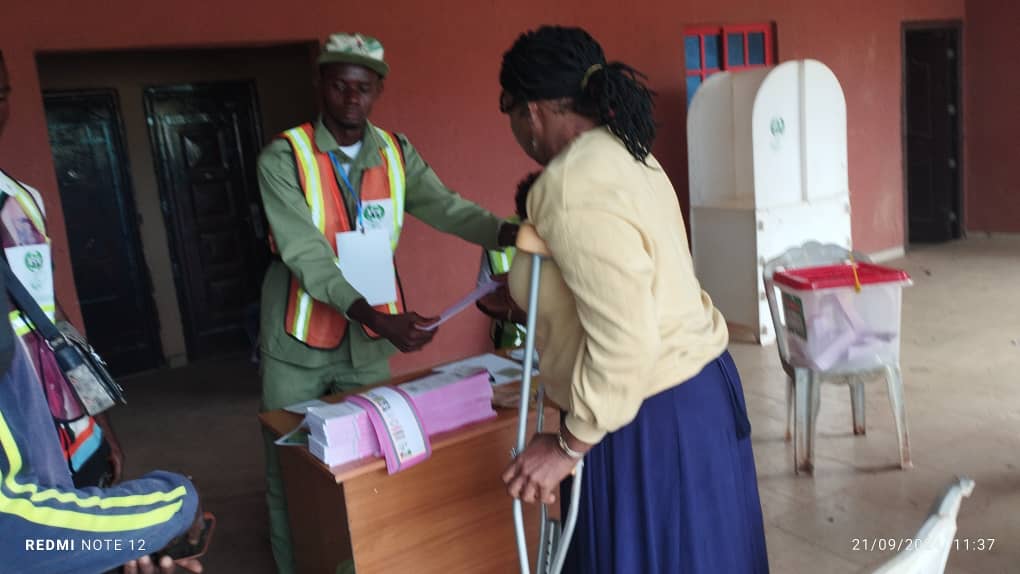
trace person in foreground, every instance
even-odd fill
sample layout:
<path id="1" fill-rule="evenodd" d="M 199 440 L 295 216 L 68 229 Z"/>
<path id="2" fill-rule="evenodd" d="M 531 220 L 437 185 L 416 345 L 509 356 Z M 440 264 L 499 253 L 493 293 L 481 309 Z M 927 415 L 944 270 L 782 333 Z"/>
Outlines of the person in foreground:
<path id="1" fill-rule="evenodd" d="M 78 469 L 69 461 L 65 428 L 54 424 L 51 398 L 39 376 L 45 365 L 33 363 L 33 356 L 41 356 L 40 342 L 28 331 L 17 327 L 25 324 L 9 303 L 4 274 L 0 272 L 0 317 L 10 318 L 0 322 L 0 508 L 0 572 L 85 573 L 103 572 L 122 566 L 125 574 L 170 574 L 180 567 L 195 574 L 203 570 L 198 559 L 184 559 L 176 563 L 158 551 L 176 537 L 186 534 L 190 543 L 202 532 L 198 495 L 190 481 L 183 476 L 161 471 L 152 472 L 139 479 L 122 482 L 111 488 L 86 487 L 75 482 L 87 473 L 71 474 Z M 0 172 L 0 196 L 13 195 L 4 209 L 3 247 L 10 247 L 13 228 L 25 230 L 31 240 L 42 230 L 41 202 L 34 191 Z M 10 115 L 12 89 L 2 52 L 0 52 L 0 136 Z M 54 363 L 50 378 L 63 376 Z M 112 473 L 120 479 L 120 457 Z M 10 215 L 9 207 L 25 206 Z M 22 225 L 7 226 L 12 218 Z M 22 223 L 33 218 L 38 225 Z M 102 544 L 103 550 L 89 549 Z M 155 563 L 149 553 L 157 555 Z"/>
<path id="2" fill-rule="evenodd" d="M 511 496 L 527 502 L 554 502 L 580 457 L 585 459 L 579 517 L 564 572 L 591 574 L 767 573 L 766 545 L 747 416 L 740 379 L 729 352 L 726 323 L 695 277 L 681 210 L 672 183 L 650 151 L 655 136 L 652 95 L 635 70 L 619 62 L 607 62 L 600 46 L 584 29 L 544 27 L 521 35 L 502 59 L 500 109 L 509 116 L 512 133 L 527 155 L 545 167 L 527 198 L 527 216 L 552 253 L 542 267 L 536 337 L 547 394 L 564 411 L 560 434 L 538 434 L 502 475 Z M 508 284 L 515 304 L 526 303 L 531 260 L 518 256 L 511 267 Z"/>

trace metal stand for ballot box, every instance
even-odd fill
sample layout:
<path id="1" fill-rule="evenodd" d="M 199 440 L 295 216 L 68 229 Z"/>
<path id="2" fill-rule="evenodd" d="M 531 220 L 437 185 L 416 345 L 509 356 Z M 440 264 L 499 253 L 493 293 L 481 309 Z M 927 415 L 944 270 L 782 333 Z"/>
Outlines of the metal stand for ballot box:
<path id="1" fill-rule="evenodd" d="M 519 230 L 516 244 L 519 251 L 531 255 L 531 272 L 528 301 L 527 327 L 518 426 L 517 443 L 512 452 L 513 457 L 524 451 L 526 444 L 527 421 L 530 399 L 535 343 L 535 327 L 538 305 L 538 296 L 542 259 L 550 253 L 532 225 L 523 224 Z M 563 566 L 576 523 L 580 496 L 583 465 L 583 459 L 577 462 L 573 475 L 570 503 L 565 522 L 561 527 L 559 522 L 549 519 L 547 506 L 543 503 L 541 507 L 538 554 L 535 566 L 536 574 L 559 574 Z M 520 568 L 521 574 L 530 574 L 531 569 L 528 553 L 521 500 L 514 499 L 513 510 Z M 544 389 L 539 385 L 537 393 L 536 433 L 542 433 L 544 421 Z"/>

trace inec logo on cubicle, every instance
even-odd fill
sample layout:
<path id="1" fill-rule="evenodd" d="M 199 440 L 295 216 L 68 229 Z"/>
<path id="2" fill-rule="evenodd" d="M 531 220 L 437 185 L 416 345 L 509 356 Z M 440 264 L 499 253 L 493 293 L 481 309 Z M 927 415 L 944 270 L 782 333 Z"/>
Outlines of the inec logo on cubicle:
<path id="1" fill-rule="evenodd" d="M 777 137 L 782 136 L 785 132 L 785 120 L 781 117 L 777 116 L 771 120 L 770 125 L 770 132 L 772 136 Z"/>
<path id="2" fill-rule="evenodd" d="M 364 211 L 364 218 L 370 222 L 376 223 L 382 220 L 385 216 L 385 209 L 382 205 L 375 204 L 371 205 L 365 206 Z"/>

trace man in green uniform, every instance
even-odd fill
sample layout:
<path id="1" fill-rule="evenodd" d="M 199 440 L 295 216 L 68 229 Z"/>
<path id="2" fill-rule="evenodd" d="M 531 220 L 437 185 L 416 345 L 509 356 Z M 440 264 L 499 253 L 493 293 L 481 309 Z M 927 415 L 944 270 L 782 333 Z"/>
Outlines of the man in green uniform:
<path id="1" fill-rule="evenodd" d="M 435 332 L 418 328 L 428 320 L 413 312 L 402 312 L 391 304 L 388 312 L 372 306 L 348 281 L 337 266 L 336 240 L 320 212 L 335 204 L 346 229 L 362 228 L 363 219 L 380 215 L 363 196 L 378 186 L 380 172 L 394 191 L 388 209 L 407 212 L 435 228 L 491 250 L 514 243 L 517 226 L 456 195 L 445 186 L 405 137 L 378 129 L 367 120 L 388 72 L 379 41 L 359 34 L 337 34 L 331 37 L 320 56 L 318 86 L 321 99 L 321 117 L 304 128 L 306 140 L 298 127 L 266 146 L 258 161 L 260 189 L 278 258 L 270 265 L 263 284 L 261 317 L 262 409 L 271 410 L 389 378 L 389 358 L 395 351 L 412 352 L 429 343 Z M 269 510 L 273 551 L 280 573 L 293 572 L 294 564 L 285 500 L 274 443 L 268 433 L 265 437 Z M 320 321 L 331 312 L 330 322 L 346 322 L 332 349 L 311 342 L 311 333 L 329 331 Z M 320 190 L 336 185 L 338 198 Z M 300 302 L 300 297 L 310 297 L 318 307 Z M 337 180 L 313 181 L 317 175 Z M 308 185 L 320 186 L 319 196 Z M 301 328 L 292 325 L 305 320 Z"/>

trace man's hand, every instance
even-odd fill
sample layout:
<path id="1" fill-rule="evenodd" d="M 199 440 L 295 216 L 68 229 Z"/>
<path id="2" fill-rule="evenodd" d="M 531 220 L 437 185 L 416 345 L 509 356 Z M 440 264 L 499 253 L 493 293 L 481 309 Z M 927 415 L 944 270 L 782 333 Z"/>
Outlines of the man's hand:
<path id="1" fill-rule="evenodd" d="M 419 350 L 431 341 L 437 330 L 427 331 L 421 328 L 439 319 L 427 318 L 413 312 L 394 315 L 380 312 L 371 307 L 364 299 L 357 299 L 347 311 L 347 317 L 359 322 L 371 331 L 388 340 L 402 352 L 411 352 Z"/>
<path id="2" fill-rule="evenodd" d="M 405 353 L 419 350 L 431 341 L 438 329 L 427 330 L 423 328 L 439 319 L 435 317 L 425 318 L 414 312 L 410 312 L 396 315 L 392 315 L 380 313 L 371 324 L 366 326 L 374 332 L 390 341 L 399 350 Z"/>
<path id="3" fill-rule="evenodd" d="M 127 563 L 122 567 L 123 574 L 172 574 L 178 571 L 178 566 L 186 572 L 190 572 L 195 574 L 199 574 L 203 572 L 203 568 L 201 563 L 197 558 L 185 559 L 175 562 L 168 556 L 161 556 L 158 563 L 154 563 L 149 556 L 144 556 L 136 560 Z"/>

